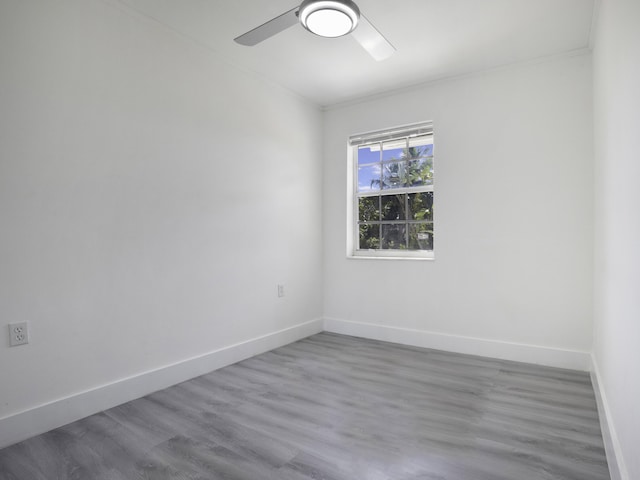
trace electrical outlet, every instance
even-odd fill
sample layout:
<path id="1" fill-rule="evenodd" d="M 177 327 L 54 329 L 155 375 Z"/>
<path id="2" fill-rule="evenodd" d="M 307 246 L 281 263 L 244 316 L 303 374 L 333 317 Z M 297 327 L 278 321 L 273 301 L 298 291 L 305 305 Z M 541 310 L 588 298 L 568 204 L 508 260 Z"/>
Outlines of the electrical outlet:
<path id="1" fill-rule="evenodd" d="M 284 297 L 285 293 L 284 292 L 284 285 L 278 285 L 277 287 L 278 297 Z"/>
<path id="2" fill-rule="evenodd" d="M 10 346 L 16 346 L 30 343 L 29 342 L 29 337 L 28 326 L 27 322 L 21 322 L 19 323 L 13 323 L 9 324 L 10 338 Z"/>

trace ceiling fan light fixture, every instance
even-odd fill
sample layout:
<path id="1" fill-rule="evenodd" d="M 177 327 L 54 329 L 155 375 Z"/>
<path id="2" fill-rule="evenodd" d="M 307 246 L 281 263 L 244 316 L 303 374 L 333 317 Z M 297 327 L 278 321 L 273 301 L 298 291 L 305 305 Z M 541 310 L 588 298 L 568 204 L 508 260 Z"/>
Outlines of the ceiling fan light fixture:
<path id="1" fill-rule="evenodd" d="M 360 12 L 356 4 L 350 0 L 305 0 L 301 5 L 298 13 L 300 22 L 304 28 L 313 33 L 320 36 L 333 38 L 342 36 L 351 32 L 356 28 L 360 16 Z"/>

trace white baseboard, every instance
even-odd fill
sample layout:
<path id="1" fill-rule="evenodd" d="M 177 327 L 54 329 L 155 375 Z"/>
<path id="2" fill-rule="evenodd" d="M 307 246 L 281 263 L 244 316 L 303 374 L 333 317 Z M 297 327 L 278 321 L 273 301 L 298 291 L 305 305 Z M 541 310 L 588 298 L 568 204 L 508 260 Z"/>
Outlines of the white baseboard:
<path id="1" fill-rule="evenodd" d="M 320 318 L 233 345 L 193 358 L 145 372 L 82 392 L 0 419 L 0 449 L 26 439 L 99 412 L 226 366 L 265 352 L 288 344 L 322 331 L 323 323 Z"/>
<path id="2" fill-rule="evenodd" d="M 591 377 L 596 399 L 601 428 L 611 480 L 630 480 L 623 457 L 621 453 L 620 445 L 612 419 L 606 395 L 601 381 L 601 377 L 597 363 L 594 356 L 592 354 L 592 360 Z"/>
<path id="3" fill-rule="evenodd" d="M 468 337 L 445 334 L 426 331 L 385 326 L 359 322 L 325 318 L 324 323 L 324 330 L 330 332 L 420 347 L 528 363 L 584 371 L 590 371 L 591 359 L 589 352 L 568 350 Z"/>

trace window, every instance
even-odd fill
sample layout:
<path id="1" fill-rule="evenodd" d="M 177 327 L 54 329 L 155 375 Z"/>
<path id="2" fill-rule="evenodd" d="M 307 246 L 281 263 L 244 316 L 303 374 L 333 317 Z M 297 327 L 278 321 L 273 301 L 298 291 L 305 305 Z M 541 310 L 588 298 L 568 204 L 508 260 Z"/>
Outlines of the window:
<path id="1" fill-rule="evenodd" d="M 387 130 L 352 136 L 349 140 L 353 171 L 351 216 L 352 236 L 349 241 L 349 256 L 381 257 L 433 258 L 434 240 L 434 192 L 433 131 L 431 123 L 421 123 Z"/>

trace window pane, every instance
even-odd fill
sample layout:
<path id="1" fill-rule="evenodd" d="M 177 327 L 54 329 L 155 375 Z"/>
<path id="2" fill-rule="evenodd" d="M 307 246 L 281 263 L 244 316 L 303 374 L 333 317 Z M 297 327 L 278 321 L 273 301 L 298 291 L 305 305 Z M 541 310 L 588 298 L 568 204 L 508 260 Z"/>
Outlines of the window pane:
<path id="1" fill-rule="evenodd" d="M 408 194 L 410 218 L 412 220 L 424 220 L 433 221 L 433 192 L 420 192 L 422 193 Z"/>
<path id="2" fill-rule="evenodd" d="M 404 158 L 403 154 L 406 148 L 406 139 L 401 139 L 403 140 L 399 140 L 388 142 L 383 143 L 383 147 L 382 158 L 383 161 L 394 160 L 400 160 Z"/>
<path id="3" fill-rule="evenodd" d="M 382 213 L 382 220 L 388 221 L 391 220 L 406 220 L 406 214 L 405 195 L 401 194 L 402 195 L 385 195 L 381 197 Z"/>
<path id="4" fill-rule="evenodd" d="M 406 250 L 406 224 L 400 224 L 398 225 L 395 224 L 391 225 L 382 225 L 381 249 L 395 249 Z"/>
<path id="5" fill-rule="evenodd" d="M 414 154 L 414 158 L 421 156 L 433 156 L 433 137 L 429 136 L 427 137 L 417 137 L 409 139 L 409 150 Z"/>
<path id="6" fill-rule="evenodd" d="M 367 197 L 359 198 L 358 202 L 359 204 L 359 221 L 363 222 L 364 221 L 370 222 L 373 221 L 380 221 L 379 196 L 373 197 Z"/>
<path id="7" fill-rule="evenodd" d="M 412 250 L 433 250 L 434 239 L 433 230 L 433 223 L 425 223 L 423 224 L 413 224 L 409 225 L 409 248 Z"/>
<path id="8" fill-rule="evenodd" d="M 379 243 L 379 238 L 380 224 L 376 224 L 372 225 L 359 225 L 359 249 L 379 249 L 380 241 Z"/>
<path id="9" fill-rule="evenodd" d="M 383 165 L 383 174 L 382 185 L 383 189 L 402 188 L 406 186 L 406 169 L 407 165 L 406 162 L 392 162 Z"/>
<path id="10" fill-rule="evenodd" d="M 358 148 L 358 165 L 373 163 L 380 161 L 380 145 L 378 144 L 374 146 L 370 145 L 361 147 Z"/>
<path id="11" fill-rule="evenodd" d="M 433 157 L 428 157 L 415 160 L 410 160 L 408 164 L 406 177 L 408 186 L 433 185 Z"/>
<path id="12" fill-rule="evenodd" d="M 358 167 L 358 192 L 375 191 L 380 190 L 381 182 L 380 176 L 381 176 L 381 164 L 375 164 L 370 166 Z"/>

